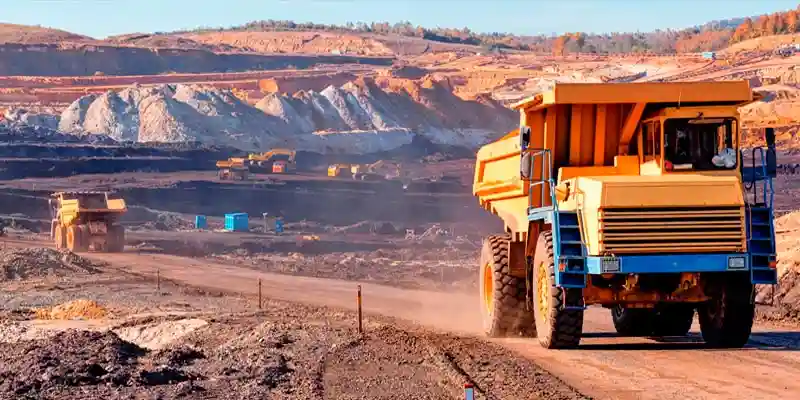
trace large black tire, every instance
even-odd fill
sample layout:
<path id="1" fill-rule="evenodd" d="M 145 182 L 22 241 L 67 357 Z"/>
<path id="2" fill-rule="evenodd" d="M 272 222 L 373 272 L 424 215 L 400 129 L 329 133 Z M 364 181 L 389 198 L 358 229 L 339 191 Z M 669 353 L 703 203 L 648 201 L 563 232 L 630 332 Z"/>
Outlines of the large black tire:
<path id="1" fill-rule="evenodd" d="M 703 338 L 708 346 L 716 348 L 742 348 L 749 339 L 755 314 L 755 306 L 753 286 L 748 275 L 735 275 L 707 287 L 706 293 L 711 299 L 701 304 L 698 308 L 698 315 Z"/>
<path id="2" fill-rule="evenodd" d="M 77 252 L 84 252 L 88 250 L 88 238 L 84 233 L 83 226 L 77 225 L 69 225 L 66 230 L 66 243 L 67 247 L 70 251 Z"/>
<path id="3" fill-rule="evenodd" d="M 112 225 L 108 227 L 107 235 L 107 252 L 121 252 L 124 250 L 125 240 L 125 234 L 124 227 L 117 225 Z"/>
<path id="4" fill-rule="evenodd" d="M 611 309 L 612 320 L 616 331 L 620 336 L 650 336 L 653 331 L 656 313 L 653 309 L 639 308 L 626 308 L 620 305 L 618 305 Z"/>
<path id="5" fill-rule="evenodd" d="M 664 304 L 656 308 L 656 313 L 653 320 L 652 335 L 658 337 L 681 336 L 686 336 L 689 332 L 693 322 L 695 311 L 694 305 L 690 304 Z"/>
<path id="6" fill-rule="evenodd" d="M 525 279 L 512 276 L 509 263 L 509 249 L 510 237 L 506 235 L 493 235 L 484 240 L 480 258 L 479 289 L 481 314 L 485 333 L 490 337 L 521 336 L 535 336 L 535 327 L 532 313 L 525 309 L 525 294 L 526 290 Z"/>
<path id="7" fill-rule="evenodd" d="M 565 304 L 575 305 L 582 304 L 582 289 L 563 289 L 555 287 L 555 266 L 553 252 L 552 234 L 548 232 L 542 232 L 538 239 L 533 266 L 535 291 L 534 298 L 534 310 L 536 330 L 540 345 L 545 348 L 552 349 L 577 347 L 581 339 L 584 313 L 583 309 L 564 309 Z"/>

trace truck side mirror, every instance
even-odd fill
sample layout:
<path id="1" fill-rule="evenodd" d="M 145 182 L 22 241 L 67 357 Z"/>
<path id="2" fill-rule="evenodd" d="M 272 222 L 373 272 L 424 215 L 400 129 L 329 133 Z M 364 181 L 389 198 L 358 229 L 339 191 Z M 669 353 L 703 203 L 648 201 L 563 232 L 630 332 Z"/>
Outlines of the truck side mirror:
<path id="1" fill-rule="evenodd" d="M 766 143 L 768 148 L 774 148 L 775 146 L 775 137 L 774 128 L 765 128 L 765 137 Z"/>
<path id="2" fill-rule="evenodd" d="M 520 132 L 519 136 L 520 140 L 520 147 L 523 151 L 524 150 L 529 146 L 530 140 L 531 130 L 529 126 L 523 126 L 521 127 L 520 128 Z"/>

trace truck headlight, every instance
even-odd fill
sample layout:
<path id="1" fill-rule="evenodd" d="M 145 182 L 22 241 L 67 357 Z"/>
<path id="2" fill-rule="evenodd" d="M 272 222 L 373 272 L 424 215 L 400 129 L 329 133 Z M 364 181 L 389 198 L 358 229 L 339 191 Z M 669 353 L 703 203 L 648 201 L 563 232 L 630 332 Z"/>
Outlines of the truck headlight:
<path id="1" fill-rule="evenodd" d="M 747 269 L 746 268 L 746 258 L 742 256 L 737 256 L 735 257 L 729 257 L 728 260 L 728 269 L 735 270 Z"/>

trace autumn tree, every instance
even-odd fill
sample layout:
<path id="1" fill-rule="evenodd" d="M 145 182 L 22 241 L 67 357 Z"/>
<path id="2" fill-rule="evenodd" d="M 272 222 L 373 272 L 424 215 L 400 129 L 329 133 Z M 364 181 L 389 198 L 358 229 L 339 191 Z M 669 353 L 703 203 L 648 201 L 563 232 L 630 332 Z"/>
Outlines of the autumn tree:
<path id="1" fill-rule="evenodd" d="M 770 17 L 771 21 L 771 30 L 766 34 L 778 34 L 785 33 L 786 29 L 786 24 L 784 20 L 784 16 L 778 13 L 775 13 Z"/>
<path id="2" fill-rule="evenodd" d="M 753 22 L 751 18 L 746 18 L 743 23 L 738 26 L 734 32 L 731 41 L 736 42 L 742 41 L 750 38 L 753 34 L 754 26 Z"/>
<path id="3" fill-rule="evenodd" d="M 785 20 L 786 24 L 786 28 L 788 33 L 794 33 L 800 31 L 800 27 L 798 24 L 798 19 L 800 13 L 796 10 L 792 10 L 787 12 Z"/>
<path id="4" fill-rule="evenodd" d="M 553 46 L 553 52 L 555 55 L 559 55 L 563 56 L 565 54 L 567 42 L 571 41 L 569 36 L 565 34 L 560 36 L 555 39 Z"/>

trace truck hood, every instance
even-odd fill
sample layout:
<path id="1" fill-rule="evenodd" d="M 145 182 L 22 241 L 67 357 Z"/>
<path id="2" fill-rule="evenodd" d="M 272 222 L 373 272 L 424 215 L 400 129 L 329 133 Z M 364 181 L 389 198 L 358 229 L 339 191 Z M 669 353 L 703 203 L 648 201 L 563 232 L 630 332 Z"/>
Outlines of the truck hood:
<path id="1" fill-rule="evenodd" d="M 744 197 L 741 183 L 737 176 L 674 175 L 652 176 L 621 176 L 586 177 L 577 177 L 574 186 L 578 202 L 586 208 L 640 208 L 675 207 L 727 207 L 744 205 Z"/>

